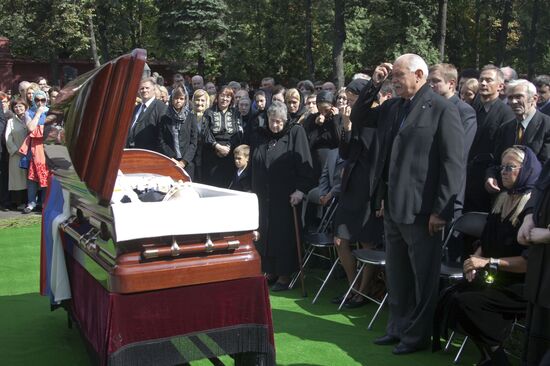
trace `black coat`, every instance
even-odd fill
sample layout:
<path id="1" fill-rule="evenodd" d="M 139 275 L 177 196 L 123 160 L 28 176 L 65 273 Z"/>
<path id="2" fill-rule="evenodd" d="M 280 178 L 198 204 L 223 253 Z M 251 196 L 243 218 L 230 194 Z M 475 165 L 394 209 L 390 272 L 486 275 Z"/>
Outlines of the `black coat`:
<path id="1" fill-rule="evenodd" d="M 308 116 L 303 123 L 303 127 L 306 133 L 308 139 L 310 151 L 312 158 L 314 173 L 314 178 L 317 182 L 320 176 L 330 150 L 338 147 L 340 139 L 340 130 L 342 125 L 341 116 L 339 115 L 333 116 L 326 118 L 323 124 L 319 125 L 314 122 L 319 115 L 319 112 Z"/>
<path id="2" fill-rule="evenodd" d="M 546 103 L 539 111 L 545 114 L 550 116 L 550 103 Z"/>
<path id="3" fill-rule="evenodd" d="M 151 103 L 147 109 L 140 115 L 134 125 L 130 127 L 130 129 L 127 141 L 127 147 L 131 147 L 151 150 L 160 152 L 160 147 L 158 143 L 158 127 L 161 117 L 166 113 L 166 105 L 161 101 L 155 98 Z M 141 106 L 139 105 L 134 108 L 134 116 L 132 119 L 132 123 L 136 114 L 140 110 Z"/>
<path id="4" fill-rule="evenodd" d="M 477 131 L 469 153 L 467 169 L 466 188 L 464 207 L 465 211 L 477 211 L 488 212 L 490 208 L 490 197 L 484 186 L 486 173 L 487 168 L 493 164 L 494 158 L 493 156 L 496 144 L 496 136 L 498 128 L 504 123 L 516 118 L 509 106 L 497 98 L 491 106 L 488 112 L 485 111 L 484 107 L 481 103 L 476 111 L 477 125 Z"/>
<path id="5" fill-rule="evenodd" d="M 171 158 L 179 160 L 183 160 L 186 164 L 185 170 L 194 178 L 194 160 L 197 148 L 197 139 L 198 133 L 196 117 L 192 113 L 188 113 L 185 121 L 181 121 L 166 114 L 161 117 L 159 128 L 158 138 L 159 152 Z M 178 132 L 178 139 L 181 158 L 177 159 L 177 154 L 175 145 L 174 134 L 176 129 Z"/>
<path id="6" fill-rule="evenodd" d="M 263 133 L 258 134 L 258 144 L 253 150 L 253 154 L 250 162 L 252 177 L 252 191 L 258 195 L 260 215 L 258 250 L 262 256 L 262 268 L 264 272 L 282 275 L 288 275 L 294 272 L 298 267 L 293 212 L 290 203 L 290 196 L 294 191 L 299 190 L 305 194 L 313 187 L 314 183 L 312 176 L 312 164 L 306 135 L 304 129 L 298 125 L 288 125 L 280 136 L 274 136 L 267 130 Z"/>
<path id="7" fill-rule="evenodd" d="M 231 183 L 228 188 L 231 189 L 240 191 L 245 192 L 251 192 L 252 189 L 251 184 L 251 177 L 250 168 L 247 166 L 241 173 L 240 175 L 237 175 L 237 172 L 235 172 L 233 179 Z"/>
<path id="8" fill-rule="evenodd" d="M 6 128 L 7 124 L 7 119 L 2 109 L 0 107 L 0 134 L 1 132 L 0 139 L 0 155 L 4 152 L 6 148 L 5 133 Z"/>
<path id="9" fill-rule="evenodd" d="M 391 213 L 392 220 L 397 223 L 410 224 L 416 222 L 417 216 L 426 217 L 433 213 L 448 221 L 452 218 L 455 199 L 460 190 L 463 173 L 464 132 L 457 108 L 451 102 L 433 92 L 429 85 L 424 85 L 415 95 L 410 106 L 408 114 L 404 122 L 399 109 L 404 100 L 400 98 L 391 99 L 376 108 L 370 108 L 379 90 L 370 84 L 364 88 L 352 109 L 351 116 L 352 121 L 357 121 L 367 127 L 377 127 L 377 139 L 379 147 L 371 187 L 377 187 L 379 182 L 385 178 L 385 168 L 388 161 L 388 189 L 386 206 Z"/>

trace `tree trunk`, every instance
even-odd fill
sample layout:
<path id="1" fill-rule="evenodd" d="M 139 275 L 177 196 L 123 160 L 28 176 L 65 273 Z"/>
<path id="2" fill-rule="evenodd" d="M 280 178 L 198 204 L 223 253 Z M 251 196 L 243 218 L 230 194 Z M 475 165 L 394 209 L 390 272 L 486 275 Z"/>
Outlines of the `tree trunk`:
<path id="1" fill-rule="evenodd" d="M 505 58 L 506 52 L 506 47 L 509 27 L 509 23 L 511 19 L 512 5 L 512 0 L 503 0 L 503 12 L 501 22 L 501 29 L 498 34 L 497 43 L 497 47 L 496 64 L 502 67 Z"/>
<path id="2" fill-rule="evenodd" d="M 539 0 L 534 0 L 533 3 L 532 19 L 528 47 L 528 56 L 527 60 L 528 72 L 528 79 L 531 80 L 534 75 L 535 67 L 534 65 L 535 61 L 536 50 L 537 28 L 540 8 L 539 4 Z"/>
<path id="3" fill-rule="evenodd" d="M 305 55 L 307 68 L 309 77 L 311 81 L 315 81 L 315 65 L 313 55 L 313 49 L 312 26 L 312 0 L 305 0 L 305 5 L 306 17 L 305 28 L 306 46 Z"/>
<path id="4" fill-rule="evenodd" d="M 203 76 L 205 75 L 205 59 L 203 56 L 202 51 L 199 51 L 198 53 L 197 66 L 197 74 Z"/>
<path id="5" fill-rule="evenodd" d="M 93 20 L 91 15 L 88 16 L 88 21 L 90 36 L 91 50 L 94 61 L 94 63 L 95 67 L 101 66 L 100 65 L 100 63 L 97 51 L 96 40 L 94 31 L 94 27 Z"/>
<path id="6" fill-rule="evenodd" d="M 481 10 L 480 0 L 476 0 L 475 5 L 475 33 L 474 37 L 475 37 L 474 41 L 475 57 L 475 68 L 479 70 L 480 68 L 480 22 Z"/>
<path id="7" fill-rule="evenodd" d="M 447 10 L 448 0 L 439 0 L 439 50 L 440 62 L 444 62 L 445 54 L 445 44 L 447 24 Z"/>
<path id="8" fill-rule="evenodd" d="M 338 88 L 343 87 L 345 83 L 344 74 L 343 53 L 343 48 L 346 37 L 345 22 L 344 14 L 345 8 L 345 0 L 334 0 L 335 8 L 334 37 L 333 52 L 332 51 L 333 61 L 333 72 L 334 80 Z"/>

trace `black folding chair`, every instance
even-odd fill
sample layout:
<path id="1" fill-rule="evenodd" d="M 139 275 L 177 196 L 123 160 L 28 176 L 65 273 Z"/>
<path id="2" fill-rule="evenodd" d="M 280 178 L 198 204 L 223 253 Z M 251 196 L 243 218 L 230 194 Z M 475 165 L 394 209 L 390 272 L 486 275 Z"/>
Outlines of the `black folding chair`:
<path id="1" fill-rule="evenodd" d="M 452 224 L 443 244 L 442 249 L 441 277 L 451 282 L 461 280 L 463 277 L 463 267 L 462 263 L 450 261 L 449 258 L 449 244 L 454 236 L 455 239 L 460 234 L 468 235 L 477 238 L 481 238 L 487 219 L 488 213 L 482 212 L 468 212 L 457 218 Z M 454 365 L 458 363 L 469 337 L 465 336 L 453 361 Z M 451 343 L 455 335 L 455 331 L 453 331 L 449 337 L 444 349 L 447 352 L 450 348 Z"/>
<path id="2" fill-rule="evenodd" d="M 387 290 L 384 295 L 383 299 L 380 301 L 358 290 L 354 290 L 354 285 L 360 277 L 366 265 L 372 265 L 385 268 L 386 259 L 386 255 L 385 251 L 374 250 L 370 249 L 357 249 L 352 251 L 352 253 L 356 258 L 358 263 L 361 263 L 357 273 L 343 298 L 343 299 L 338 308 L 340 310 L 351 292 L 358 294 L 378 305 L 378 307 L 368 326 L 368 330 L 371 330 L 375 320 L 376 320 L 387 299 L 388 295 Z"/>
<path id="3" fill-rule="evenodd" d="M 304 234 L 304 244 L 306 247 L 304 261 L 301 265 L 299 270 L 294 276 L 289 285 L 289 289 L 292 289 L 303 271 L 305 275 L 305 269 L 311 258 L 314 257 L 320 258 L 328 261 L 332 263 L 329 271 L 324 278 L 319 277 L 315 277 L 322 282 L 321 286 L 317 292 L 312 302 L 315 303 L 335 269 L 339 261 L 338 255 L 335 252 L 331 227 L 332 220 L 338 204 L 336 198 L 333 198 L 324 213 L 320 223 L 316 230 L 313 232 Z M 330 251 L 328 255 L 325 254 L 326 250 Z"/>

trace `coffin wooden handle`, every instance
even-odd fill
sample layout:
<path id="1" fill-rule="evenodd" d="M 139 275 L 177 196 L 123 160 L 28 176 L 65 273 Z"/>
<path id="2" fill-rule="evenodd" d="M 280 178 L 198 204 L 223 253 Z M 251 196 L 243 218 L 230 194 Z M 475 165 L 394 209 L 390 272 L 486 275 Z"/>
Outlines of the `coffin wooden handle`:
<path id="1" fill-rule="evenodd" d="M 233 240 L 221 242 L 213 242 L 208 236 L 206 242 L 203 244 L 178 244 L 174 241 L 171 247 L 167 246 L 153 249 L 147 249 L 142 252 L 142 258 L 149 259 L 165 257 L 176 257 L 182 255 L 187 255 L 205 253 L 210 253 L 220 251 L 234 250 L 240 247 L 240 240 Z M 177 251 L 174 247 L 177 246 Z"/>

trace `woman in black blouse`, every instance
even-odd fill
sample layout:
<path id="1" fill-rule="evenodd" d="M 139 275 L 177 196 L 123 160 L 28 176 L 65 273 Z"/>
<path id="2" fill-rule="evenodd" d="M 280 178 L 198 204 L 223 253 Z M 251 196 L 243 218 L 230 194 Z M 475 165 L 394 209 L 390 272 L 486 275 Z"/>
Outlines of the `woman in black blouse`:
<path id="1" fill-rule="evenodd" d="M 204 115 L 205 123 L 205 140 L 202 153 L 202 179 L 204 183 L 224 188 L 228 187 L 232 179 L 234 172 L 234 166 L 232 154 L 232 150 L 241 143 L 242 137 L 242 129 L 238 114 L 232 107 L 234 95 L 232 89 L 228 87 L 223 87 L 218 93 L 213 107 L 207 110 Z"/>

